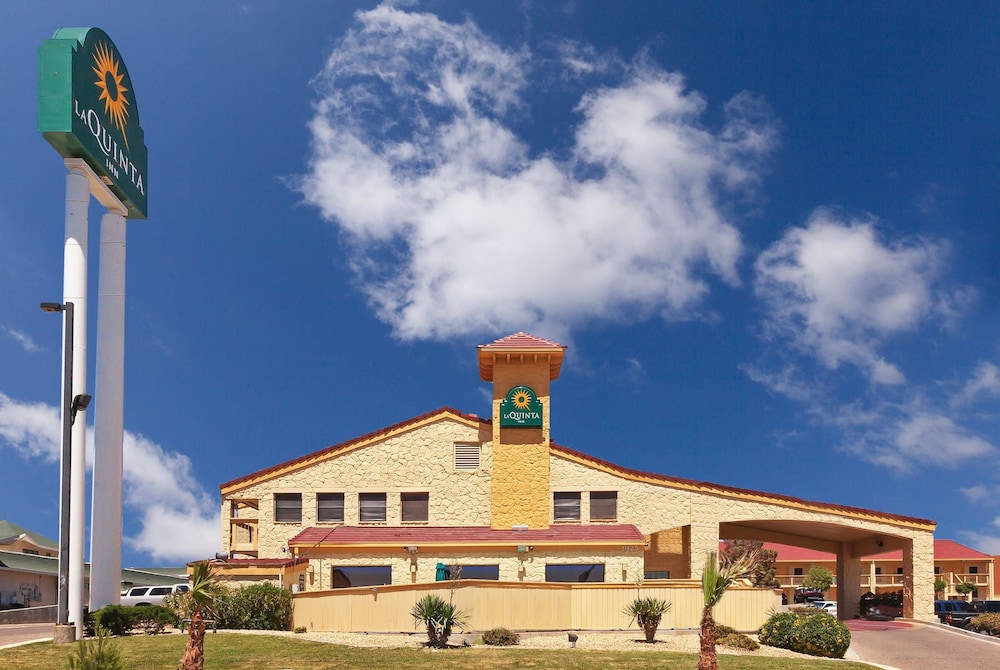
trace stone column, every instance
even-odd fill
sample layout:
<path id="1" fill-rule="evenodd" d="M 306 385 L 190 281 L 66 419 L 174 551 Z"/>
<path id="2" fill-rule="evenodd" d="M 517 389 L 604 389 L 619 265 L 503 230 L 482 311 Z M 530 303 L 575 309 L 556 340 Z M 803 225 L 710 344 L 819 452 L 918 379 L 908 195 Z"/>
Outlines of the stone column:
<path id="1" fill-rule="evenodd" d="M 934 552 L 933 535 L 927 532 L 907 541 L 903 549 L 904 588 L 903 617 L 926 621 L 935 621 L 934 608 Z"/>
<path id="2" fill-rule="evenodd" d="M 709 554 L 713 552 L 718 554 L 719 548 L 719 525 L 717 521 L 706 521 L 702 519 L 697 521 L 693 519 L 690 528 L 690 579 L 700 580 L 702 576 Z"/>
<path id="3" fill-rule="evenodd" d="M 837 567 L 836 572 L 837 584 L 838 616 L 840 620 L 854 619 L 859 613 L 859 604 L 861 593 L 861 557 L 854 555 L 853 547 L 848 543 L 843 543 L 837 553 Z"/>

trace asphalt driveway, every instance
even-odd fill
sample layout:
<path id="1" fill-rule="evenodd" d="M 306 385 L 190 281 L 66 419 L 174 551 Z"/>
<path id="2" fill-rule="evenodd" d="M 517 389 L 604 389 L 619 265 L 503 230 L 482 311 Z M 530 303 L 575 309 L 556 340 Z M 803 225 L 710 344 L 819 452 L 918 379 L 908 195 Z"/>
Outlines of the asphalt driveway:
<path id="1" fill-rule="evenodd" d="M 943 624 L 899 621 L 879 622 L 863 620 L 845 621 L 851 631 L 852 639 L 849 655 L 862 661 L 903 670 L 939 670 L 944 667 L 966 670 L 1000 670 L 1000 639 L 964 631 Z"/>

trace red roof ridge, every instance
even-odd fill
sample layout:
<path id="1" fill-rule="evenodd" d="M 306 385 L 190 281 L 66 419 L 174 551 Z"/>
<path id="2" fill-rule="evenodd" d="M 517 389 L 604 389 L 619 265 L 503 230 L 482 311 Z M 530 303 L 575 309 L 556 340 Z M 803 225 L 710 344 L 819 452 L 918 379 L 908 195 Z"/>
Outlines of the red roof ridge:
<path id="1" fill-rule="evenodd" d="M 546 348 L 551 348 L 566 349 L 565 345 L 521 331 L 501 338 L 500 338 L 488 344 L 481 345 L 477 348 L 529 349 Z"/>
<path id="2" fill-rule="evenodd" d="M 635 477 L 657 480 L 680 485 L 687 488 L 711 489 L 720 493 L 743 496 L 752 495 L 790 504 L 807 506 L 869 516 L 892 519 L 911 524 L 936 525 L 934 521 L 862 508 L 814 501 L 786 495 L 734 487 L 708 482 L 670 476 L 627 468 L 576 450 L 551 442 L 552 450 L 566 454 L 580 460 L 590 461 L 605 468 Z"/>
<path id="3" fill-rule="evenodd" d="M 220 485 L 220 491 L 236 486 L 245 481 L 255 479 L 280 470 L 305 462 L 332 455 L 361 443 L 372 440 L 384 434 L 388 434 L 405 428 L 410 425 L 421 423 L 438 416 L 451 415 L 471 421 L 477 421 L 481 424 L 491 424 L 493 419 L 484 419 L 474 414 L 464 413 L 450 407 L 445 406 L 436 410 L 411 418 L 369 433 L 280 463 L 231 480 Z"/>

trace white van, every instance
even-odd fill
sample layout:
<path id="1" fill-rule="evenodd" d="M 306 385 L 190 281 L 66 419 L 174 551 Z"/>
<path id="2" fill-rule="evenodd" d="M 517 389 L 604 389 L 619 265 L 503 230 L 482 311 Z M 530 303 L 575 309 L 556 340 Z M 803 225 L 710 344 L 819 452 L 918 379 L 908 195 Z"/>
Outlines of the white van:
<path id="1" fill-rule="evenodd" d="M 166 586 L 138 586 L 132 587 L 121 596 L 120 604 L 124 606 L 158 605 L 162 605 L 165 597 L 170 594 L 187 592 L 189 588 L 188 584 L 175 584 Z"/>

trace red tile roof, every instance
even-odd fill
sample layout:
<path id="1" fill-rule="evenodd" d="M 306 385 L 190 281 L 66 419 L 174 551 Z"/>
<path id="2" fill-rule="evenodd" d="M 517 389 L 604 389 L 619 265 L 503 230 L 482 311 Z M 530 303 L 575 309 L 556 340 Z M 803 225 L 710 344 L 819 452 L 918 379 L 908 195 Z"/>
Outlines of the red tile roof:
<path id="1" fill-rule="evenodd" d="M 480 377 L 484 381 L 493 381 L 493 370 L 494 362 L 497 357 L 510 357 L 517 354 L 531 354 L 548 356 L 550 380 L 556 379 L 559 375 L 564 354 L 566 347 L 555 342 L 522 332 L 518 332 L 485 345 L 481 345 L 477 347 Z"/>
<path id="2" fill-rule="evenodd" d="M 477 348 L 502 349 L 543 349 L 547 348 L 560 349 L 565 349 L 565 346 L 550 340 L 542 338 L 523 332 L 520 332 L 495 340 L 489 344 L 481 345 Z"/>
<path id="3" fill-rule="evenodd" d="M 408 546 L 431 545 L 440 546 L 531 545 L 644 544 L 644 535 L 632 524 L 590 524 L 586 525 L 558 525 L 543 529 L 513 530 L 474 526 L 451 527 L 431 526 L 396 527 L 378 526 L 337 526 L 332 528 L 314 527 L 307 528 L 289 540 L 288 545 L 300 547 L 362 545 Z"/>
<path id="4" fill-rule="evenodd" d="M 233 558 L 223 561 L 226 566 L 238 568 L 245 567 L 264 567 L 268 568 L 289 567 L 297 564 L 308 563 L 308 558 L 258 558 L 238 559 Z"/>
<path id="5" fill-rule="evenodd" d="M 781 544 L 765 542 L 763 548 L 777 551 L 778 555 L 776 560 L 785 562 L 800 561 L 836 561 L 836 554 Z M 934 539 L 934 559 L 938 561 L 945 560 L 989 560 L 991 556 L 960 544 L 951 540 Z M 902 561 L 902 550 L 896 550 L 865 556 L 863 560 L 874 561 Z"/>

